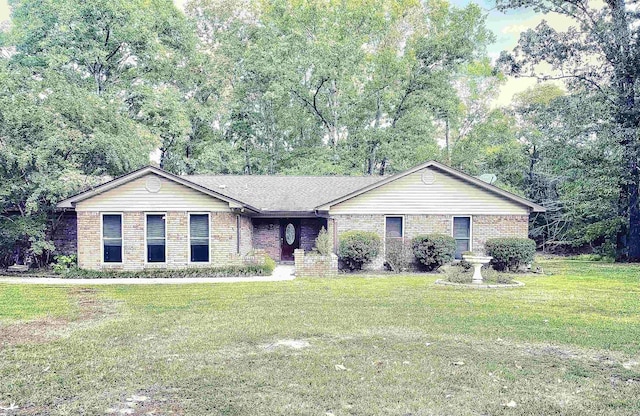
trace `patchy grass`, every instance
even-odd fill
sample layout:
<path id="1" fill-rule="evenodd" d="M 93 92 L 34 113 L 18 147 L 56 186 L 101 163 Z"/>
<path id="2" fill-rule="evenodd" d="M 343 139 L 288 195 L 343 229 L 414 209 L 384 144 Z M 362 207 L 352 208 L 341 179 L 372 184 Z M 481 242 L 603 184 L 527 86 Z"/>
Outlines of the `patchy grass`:
<path id="1" fill-rule="evenodd" d="M 0 325 L 15 321 L 32 319 L 46 316 L 58 318 L 63 317 L 70 317 L 77 313 L 77 309 L 68 294 L 68 289 L 59 287 L 36 287 L 29 285 L 13 285 L 0 283 Z"/>
<path id="2" fill-rule="evenodd" d="M 131 408 L 136 414 L 265 414 L 364 415 L 375 414 L 608 415 L 640 414 L 640 267 L 602 263 L 549 261 L 542 263 L 548 275 L 518 277 L 527 287 L 503 291 L 464 290 L 433 285 L 436 275 L 358 276 L 333 279 L 298 279 L 290 282 L 168 286 L 95 286 L 95 294 L 104 302 L 117 302 L 119 313 L 75 329 L 64 336 L 43 344 L 26 343 L 0 349 L 0 407 L 18 406 L 7 414 L 103 414 Z M 72 288 L 9 286 L 0 289 L 31 292 L 30 299 L 42 299 L 42 304 L 8 312 L 0 311 L 15 320 L 33 320 L 74 308 Z"/>

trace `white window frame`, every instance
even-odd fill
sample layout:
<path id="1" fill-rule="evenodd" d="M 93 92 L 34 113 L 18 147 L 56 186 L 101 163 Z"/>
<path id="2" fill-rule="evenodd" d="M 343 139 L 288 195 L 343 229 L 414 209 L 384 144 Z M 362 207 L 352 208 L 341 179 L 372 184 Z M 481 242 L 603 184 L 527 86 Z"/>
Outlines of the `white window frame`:
<path id="1" fill-rule="evenodd" d="M 101 246 L 100 244 L 101 265 L 116 265 L 124 263 L 124 247 L 125 243 L 124 236 L 124 217 L 123 212 L 101 212 L 100 219 L 100 238 Z M 120 215 L 121 219 L 121 238 L 122 242 L 121 251 L 121 262 L 104 262 L 104 216 L 106 215 Z"/>
<path id="2" fill-rule="evenodd" d="M 454 233 L 454 222 L 455 218 L 469 218 L 469 251 L 473 253 L 473 216 L 471 215 L 453 215 L 451 219 L 451 235 L 454 239 L 455 240 L 456 239 Z"/>
<path id="3" fill-rule="evenodd" d="M 167 212 L 145 212 L 144 221 L 144 245 L 145 249 L 144 264 L 147 265 L 160 265 L 167 264 L 168 254 L 168 237 L 167 239 L 168 231 L 168 227 Z M 148 262 L 148 252 L 147 229 L 147 218 L 151 215 L 163 215 L 165 222 L 165 234 L 164 238 L 165 242 L 164 248 L 164 252 L 165 262 Z"/>
<path id="4" fill-rule="evenodd" d="M 384 216 L 384 233 L 382 236 L 383 244 L 385 254 L 387 251 L 387 218 L 391 217 L 392 218 L 402 218 L 402 244 L 404 244 L 405 234 L 406 217 L 403 215 L 396 214 L 396 215 L 389 214 Z"/>
<path id="5" fill-rule="evenodd" d="M 211 250 L 212 244 L 211 219 L 211 212 L 188 212 L 187 233 L 187 264 L 211 264 L 212 260 Z M 195 262 L 191 261 L 191 215 L 207 215 L 208 227 L 208 261 L 204 262 L 200 261 Z"/>

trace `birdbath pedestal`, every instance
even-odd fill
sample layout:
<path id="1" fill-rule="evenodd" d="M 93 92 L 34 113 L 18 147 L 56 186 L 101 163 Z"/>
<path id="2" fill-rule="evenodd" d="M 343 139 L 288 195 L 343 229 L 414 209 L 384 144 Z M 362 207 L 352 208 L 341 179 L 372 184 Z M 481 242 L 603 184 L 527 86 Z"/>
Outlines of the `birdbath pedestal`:
<path id="1" fill-rule="evenodd" d="M 463 259 L 471 264 L 474 268 L 474 273 L 472 279 L 473 284 L 483 284 L 483 278 L 481 274 L 481 270 L 482 266 L 489 263 L 493 258 L 488 256 L 470 255 L 463 255 Z"/>

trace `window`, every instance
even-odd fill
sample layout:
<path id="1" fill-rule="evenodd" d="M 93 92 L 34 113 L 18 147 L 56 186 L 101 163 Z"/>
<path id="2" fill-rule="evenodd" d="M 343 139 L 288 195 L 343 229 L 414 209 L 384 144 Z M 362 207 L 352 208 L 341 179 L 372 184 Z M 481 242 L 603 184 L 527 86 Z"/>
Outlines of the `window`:
<path id="1" fill-rule="evenodd" d="M 453 217 L 453 236 L 456 242 L 456 248 L 455 259 L 462 259 L 462 253 L 466 252 L 471 250 L 471 217 Z"/>
<path id="2" fill-rule="evenodd" d="M 209 214 L 190 214 L 189 232 L 190 242 L 190 262 L 209 262 Z"/>
<path id="3" fill-rule="evenodd" d="M 122 263 L 122 214 L 104 214 L 102 218 L 103 252 L 103 261 L 106 263 Z"/>
<path id="4" fill-rule="evenodd" d="M 389 239 L 390 238 L 403 238 L 403 217 L 386 217 L 385 238 Z"/>
<path id="5" fill-rule="evenodd" d="M 146 217 L 147 261 L 148 263 L 161 263 L 166 261 L 166 228 L 165 221 L 166 219 L 164 214 L 148 214 Z"/>

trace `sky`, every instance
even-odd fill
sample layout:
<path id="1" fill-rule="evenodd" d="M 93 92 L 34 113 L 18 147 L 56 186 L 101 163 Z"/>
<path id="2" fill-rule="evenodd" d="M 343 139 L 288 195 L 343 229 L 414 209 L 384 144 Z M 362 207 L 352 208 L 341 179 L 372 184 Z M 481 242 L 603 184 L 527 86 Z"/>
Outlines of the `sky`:
<path id="1" fill-rule="evenodd" d="M 487 23 L 488 28 L 495 34 L 496 40 L 488 49 L 490 56 L 495 59 L 502 50 L 512 50 L 516 45 L 521 31 L 536 27 L 544 18 L 553 27 L 559 30 L 566 30 L 571 22 L 567 19 L 560 16 L 538 14 L 530 10 L 515 10 L 505 14 L 494 9 L 493 0 L 450 0 L 454 5 L 462 7 L 472 2 L 477 3 L 488 12 Z M 509 78 L 502 87 L 498 96 L 493 104 L 497 106 L 508 105 L 511 101 L 513 95 L 523 91 L 535 85 L 536 81 L 532 79 L 523 79 Z M 10 12 L 7 0 L 0 0 L 0 24 L 9 19 Z M 187 0 L 173 0 L 180 8 Z"/>

